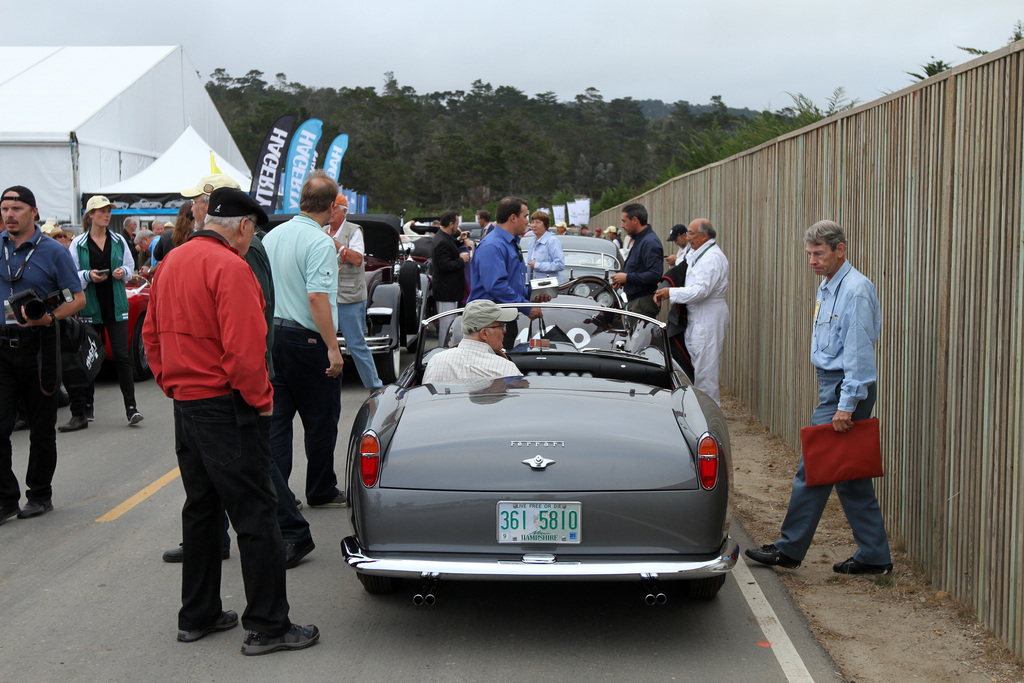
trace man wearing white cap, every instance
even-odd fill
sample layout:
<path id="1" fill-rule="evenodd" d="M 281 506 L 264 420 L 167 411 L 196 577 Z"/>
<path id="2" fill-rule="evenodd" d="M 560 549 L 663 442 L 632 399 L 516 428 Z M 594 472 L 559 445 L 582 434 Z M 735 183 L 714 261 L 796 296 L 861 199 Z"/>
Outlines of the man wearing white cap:
<path id="1" fill-rule="evenodd" d="M 505 356 L 502 349 L 506 323 L 515 320 L 519 314 L 517 308 L 500 308 L 490 300 L 478 299 L 467 304 L 462 317 L 463 339 L 458 346 L 437 354 L 430 359 L 423 378 L 423 383 L 460 381 L 481 378 L 495 378 L 522 375 L 517 366 Z"/>
<path id="2" fill-rule="evenodd" d="M 232 178 L 226 174 L 218 173 L 205 176 L 193 187 L 186 188 L 180 191 L 181 196 L 193 199 L 192 213 L 195 220 L 195 231 L 203 229 L 208 209 L 210 195 L 217 188 L 229 188 L 240 189 L 239 184 Z"/>

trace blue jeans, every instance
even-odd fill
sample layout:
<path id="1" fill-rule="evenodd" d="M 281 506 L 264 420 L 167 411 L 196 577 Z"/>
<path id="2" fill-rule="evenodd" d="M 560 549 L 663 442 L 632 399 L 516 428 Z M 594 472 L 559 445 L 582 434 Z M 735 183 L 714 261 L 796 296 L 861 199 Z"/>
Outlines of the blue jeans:
<path id="1" fill-rule="evenodd" d="M 885 527 L 871 479 L 839 482 L 834 486 L 858 547 L 853 559 L 863 563 L 879 565 L 891 563 L 891 557 Z M 833 487 L 829 485 L 809 487 L 806 482 L 802 455 L 794 480 L 790 503 L 782 526 L 781 537 L 775 544 L 778 549 L 791 558 L 802 561 L 805 557 Z M 812 416 L 812 425 L 830 424 L 837 409 L 843 376 L 842 371 L 825 371 L 818 369 L 819 403 Z M 861 400 L 853 414 L 854 421 L 870 417 L 876 397 L 876 385 L 870 385 L 867 398 Z"/>
<path id="2" fill-rule="evenodd" d="M 260 416 L 238 396 L 227 395 L 213 398 L 174 402 L 175 448 L 186 498 L 182 511 L 183 566 L 182 571 L 182 606 L 179 612 L 179 629 L 192 630 L 207 627 L 217 619 L 222 609 L 220 593 L 223 535 L 223 516 L 225 511 L 236 531 L 247 604 L 241 620 L 245 628 L 276 636 L 286 631 L 290 626 L 285 577 L 285 550 L 277 519 L 277 497 L 270 477 L 269 418 Z"/>
<path id="3" fill-rule="evenodd" d="M 303 424 L 307 472 L 305 491 L 308 504 L 315 506 L 332 501 L 339 495 L 338 482 L 334 467 L 334 453 L 337 442 L 341 405 L 341 377 L 328 377 L 325 372 L 330 365 L 326 346 L 318 332 L 276 325 L 272 356 L 276 373 L 273 379 L 274 401 L 270 432 L 270 450 L 285 481 L 289 481 L 292 468 L 293 419 L 297 411 Z"/>
<path id="4" fill-rule="evenodd" d="M 338 303 L 338 328 L 345 340 L 345 344 L 348 352 L 355 364 L 361 380 L 365 388 L 372 390 L 382 387 L 382 382 L 378 376 L 374 362 L 365 340 L 366 308 L 366 300 L 348 304 Z"/>

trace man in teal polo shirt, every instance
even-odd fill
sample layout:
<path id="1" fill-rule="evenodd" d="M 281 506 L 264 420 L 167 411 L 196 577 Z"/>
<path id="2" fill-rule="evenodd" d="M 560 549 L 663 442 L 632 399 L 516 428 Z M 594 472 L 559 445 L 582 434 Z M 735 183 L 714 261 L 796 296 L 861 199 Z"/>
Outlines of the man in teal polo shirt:
<path id="1" fill-rule="evenodd" d="M 338 195 L 337 183 L 320 170 L 311 173 L 302 187 L 299 215 L 271 231 L 263 242 L 271 264 L 275 294 L 273 359 L 274 369 L 274 407 L 271 425 L 271 452 L 286 481 L 290 476 L 292 466 L 293 420 L 297 411 L 304 425 L 307 472 L 305 491 L 310 507 L 346 507 L 346 495 L 338 489 L 334 460 L 341 406 L 340 394 L 343 359 L 337 340 L 337 256 L 333 240 L 323 231 Z"/>

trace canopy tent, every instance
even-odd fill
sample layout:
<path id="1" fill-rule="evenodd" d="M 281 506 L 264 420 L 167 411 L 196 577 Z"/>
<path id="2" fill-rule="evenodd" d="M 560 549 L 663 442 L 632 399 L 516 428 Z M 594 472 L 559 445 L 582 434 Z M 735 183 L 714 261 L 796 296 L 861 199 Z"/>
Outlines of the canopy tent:
<path id="1" fill-rule="evenodd" d="M 94 192 L 83 193 L 82 200 L 84 204 L 92 194 L 104 194 L 120 209 L 134 208 L 138 209 L 175 208 L 182 203 L 180 189 L 194 185 L 202 177 L 212 173 L 210 155 L 212 151 L 217 170 L 233 178 L 243 189 L 248 190 L 252 180 L 248 172 L 239 170 L 212 148 L 190 125 L 166 152 L 145 169 L 130 178 L 100 188 Z"/>
<path id="2" fill-rule="evenodd" d="M 245 162 L 195 70 L 180 46 L 104 47 L 1 47 L 0 52 L 0 99 L 4 104 L 4 115 L 0 121 L 0 188 L 19 183 L 33 190 L 42 216 L 79 222 L 82 190 L 93 192 L 137 175 L 165 152 L 190 125 L 209 145 L 204 157 L 209 170 L 209 148 L 225 160 L 227 167 L 246 168 Z"/>

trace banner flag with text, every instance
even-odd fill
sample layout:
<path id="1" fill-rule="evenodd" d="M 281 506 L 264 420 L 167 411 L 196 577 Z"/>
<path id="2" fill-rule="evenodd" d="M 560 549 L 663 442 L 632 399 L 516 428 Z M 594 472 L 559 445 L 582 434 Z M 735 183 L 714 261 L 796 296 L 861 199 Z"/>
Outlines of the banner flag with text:
<path id="1" fill-rule="evenodd" d="M 340 134 L 334 139 L 329 148 L 325 159 L 323 167 L 326 173 L 337 182 L 340 176 L 340 166 L 344 155 L 347 150 L 348 144 L 348 134 Z"/>
<path id="2" fill-rule="evenodd" d="M 322 134 L 322 120 L 313 118 L 304 122 L 299 126 L 294 135 L 289 149 L 284 179 L 283 213 L 298 213 L 299 205 L 302 186 L 312 166 L 315 150 Z"/>
<path id="3" fill-rule="evenodd" d="M 252 180 L 249 195 L 269 212 L 273 212 L 276 207 L 282 167 L 282 156 L 288 148 L 288 143 L 295 120 L 294 115 L 283 115 L 268 130 L 252 170 Z"/>

